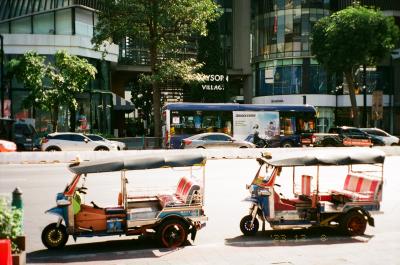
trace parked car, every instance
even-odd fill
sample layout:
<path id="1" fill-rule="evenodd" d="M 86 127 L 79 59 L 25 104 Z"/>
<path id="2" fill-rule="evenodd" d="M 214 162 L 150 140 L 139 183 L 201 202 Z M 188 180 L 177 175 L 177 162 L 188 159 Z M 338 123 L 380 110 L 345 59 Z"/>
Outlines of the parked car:
<path id="1" fill-rule="evenodd" d="M 374 145 L 373 138 L 358 128 L 352 127 L 343 126 L 341 127 L 336 127 L 330 128 L 329 133 L 306 133 L 302 134 L 301 139 L 301 143 L 306 146 L 323 147 L 339 147 L 344 146 L 348 147 L 353 146 L 366 147 L 370 147 Z M 378 143 L 379 139 L 374 141 Z"/>
<path id="2" fill-rule="evenodd" d="M 41 140 L 34 127 L 30 124 L 23 120 L 16 120 L 4 118 L 0 118 L 0 138 L 5 140 L 10 141 L 15 143 L 18 151 L 29 151 L 40 150 Z"/>
<path id="3" fill-rule="evenodd" d="M 93 141 L 101 141 L 111 143 L 116 145 L 118 150 L 127 150 L 126 144 L 124 143 L 119 141 L 109 140 L 99 135 L 93 134 L 84 134 Z"/>
<path id="4" fill-rule="evenodd" d="M 10 141 L 4 140 L 0 140 L 0 152 L 15 152 L 17 149 L 17 147 L 15 143 Z"/>
<path id="5" fill-rule="evenodd" d="M 229 135 L 222 133 L 202 133 L 183 139 L 181 143 L 181 148 L 187 149 L 194 148 L 225 148 L 229 147 L 238 148 L 255 148 L 255 145 L 253 143 L 245 141 L 237 140 L 233 138 Z"/>
<path id="6" fill-rule="evenodd" d="M 361 128 L 359 129 L 365 132 L 369 135 L 374 138 L 380 139 L 384 144 L 390 146 L 399 145 L 399 138 L 388 133 L 378 128 Z"/>
<path id="7" fill-rule="evenodd" d="M 53 133 L 48 135 L 43 139 L 41 149 L 44 151 L 90 151 L 88 150 L 97 151 L 103 151 L 118 150 L 116 145 L 112 143 L 103 141 L 94 141 L 84 135 L 80 133 L 71 133 Z"/>

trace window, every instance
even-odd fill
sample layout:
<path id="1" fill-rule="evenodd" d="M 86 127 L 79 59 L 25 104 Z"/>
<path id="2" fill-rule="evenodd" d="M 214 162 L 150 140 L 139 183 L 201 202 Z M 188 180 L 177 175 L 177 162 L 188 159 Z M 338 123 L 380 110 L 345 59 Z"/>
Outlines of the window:
<path id="1" fill-rule="evenodd" d="M 86 138 L 84 136 L 80 135 L 75 135 L 71 134 L 70 136 L 70 140 L 72 141 L 83 142 Z"/>
<path id="2" fill-rule="evenodd" d="M 93 21 L 92 12 L 90 11 L 79 8 L 75 8 L 75 31 L 76 35 L 80 35 L 92 37 L 93 35 Z"/>
<path id="3" fill-rule="evenodd" d="M 60 135 L 55 135 L 55 136 L 51 138 L 49 136 L 49 139 L 64 140 L 70 140 L 70 135 L 68 134 L 64 134 Z"/>
<path id="4" fill-rule="evenodd" d="M 5 22 L 7 23 L 1 23 L 0 26 L 0 33 L 9 33 L 9 23 Z"/>
<path id="5" fill-rule="evenodd" d="M 38 15 L 33 16 L 33 33 L 36 34 L 54 34 L 54 12 Z"/>
<path id="6" fill-rule="evenodd" d="M 56 34 L 61 35 L 72 35 L 72 16 L 71 9 L 66 9 L 68 10 L 62 10 L 56 11 Z"/>
<path id="7" fill-rule="evenodd" d="M 18 34 L 30 34 L 31 32 L 31 19 L 30 17 L 26 17 L 28 18 L 19 19 L 11 22 L 11 33 Z"/>

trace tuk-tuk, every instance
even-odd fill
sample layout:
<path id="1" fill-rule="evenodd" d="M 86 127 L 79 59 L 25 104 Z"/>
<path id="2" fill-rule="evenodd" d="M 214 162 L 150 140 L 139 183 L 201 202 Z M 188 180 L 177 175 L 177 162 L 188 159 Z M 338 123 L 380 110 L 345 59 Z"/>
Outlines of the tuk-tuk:
<path id="1" fill-rule="evenodd" d="M 57 206 L 45 212 L 59 216 L 57 223 L 52 223 L 45 227 L 42 233 L 42 242 L 48 249 L 62 248 L 66 243 L 70 234 L 75 239 L 81 237 L 120 235 L 143 235 L 147 233 L 154 233 L 163 247 L 171 248 L 181 246 L 186 242 L 188 234 L 192 234 L 190 239 L 195 240 L 196 232 L 204 226 L 207 219 L 203 209 L 204 185 L 204 167 L 207 160 L 202 155 L 190 154 L 184 155 L 157 155 L 149 157 L 124 158 L 85 162 L 80 162 L 69 165 L 69 170 L 75 174 L 70 184 L 68 184 L 63 192 L 57 194 L 56 199 Z M 179 172 L 190 170 L 189 176 L 182 176 L 172 192 L 165 191 L 151 194 L 131 194 L 127 187 L 128 179 L 127 175 L 128 171 L 142 170 L 147 179 L 152 175 L 146 170 L 151 169 L 164 168 L 183 168 Z M 97 173 L 121 171 L 121 189 L 118 195 L 118 205 L 103 208 L 98 206 L 92 201 L 91 205 L 83 204 L 83 196 L 89 190 L 84 186 L 88 174 L 95 178 Z M 200 171 L 200 177 L 194 175 L 196 169 Z"/>
<path id="2" fill-rule="evenodd" d="M 290 229 L 316 227 L 331 227 L 351 236 L 356 236 L 364 234 L 367 223 L 374 227 L 374 220 L 371 214 L 379 212 L 382 195 L 384 153 L 374 149 L 353 149 L 339 152 L 332 150 L 321 150 L 286 153 L 284 155 L 272 157 L 270 153 L 256 159 L 261 166 L 251 184 L 246 186 L 252 196 L 246 199 L 251 202 L 249 214 L 243 217 L 240 223 L 240 229 L 244 235 L 255 235 L 259 228 L 259 220 L 262 221 L 264 230 L 266 220 L 270 225 L 272 229 Z M 320 179 L 326 176 L 319 176 L 324 170 L 328 176 L 335 177 L 338 168 L 332 170 L 332 166 L 348 166 L 341 169 L 344 175 L 342 178 L 344 182 L 342 187 L 335 189 L 320 190 Z M 283 169 L 285 169 L 285 175 L 293 185 L 290 190 L 293 196 L 284 197 L 278 190 L 282 188 L 277 183 Z M 328 179 L 324 185 L 333 183 L 332 179 Z M 310 174 L 304 174 L 305 170 Z"/>

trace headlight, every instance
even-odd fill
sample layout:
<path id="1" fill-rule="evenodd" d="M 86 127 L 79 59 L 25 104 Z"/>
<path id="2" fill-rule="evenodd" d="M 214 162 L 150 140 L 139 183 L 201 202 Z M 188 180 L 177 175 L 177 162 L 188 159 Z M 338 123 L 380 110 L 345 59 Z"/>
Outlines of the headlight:
<path id="1" fill-rule="evenodd" d="M 258 191 L 258 195 L 261 196 L 270 196 L 271 194 L 271 192 L 267 189 L 259 189 Z"/>

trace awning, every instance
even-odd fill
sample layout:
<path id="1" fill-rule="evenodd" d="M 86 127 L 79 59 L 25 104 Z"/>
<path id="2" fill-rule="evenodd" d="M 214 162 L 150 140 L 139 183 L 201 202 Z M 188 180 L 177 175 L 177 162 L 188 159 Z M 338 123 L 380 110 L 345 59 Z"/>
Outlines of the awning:
<path id="1" fill-rule="evenodd" d="M 121 111 L 130 112 L 134 111 L 135 107 L 133 103 L 119 96 L 114 93 L 112 93 L 113 99 L 113 109 L 117 111 Z"/>

